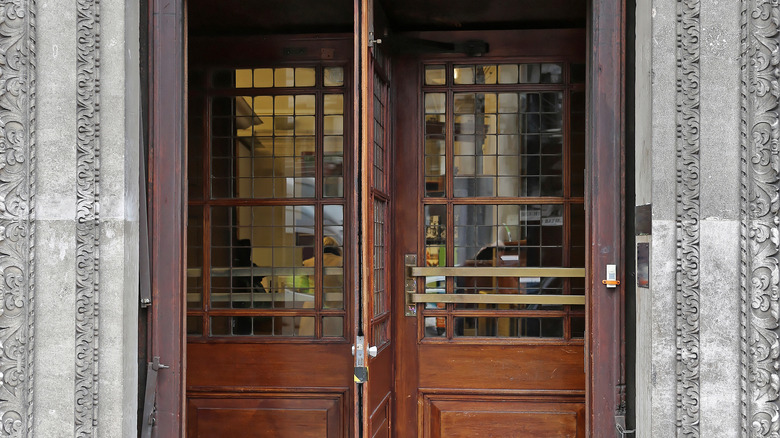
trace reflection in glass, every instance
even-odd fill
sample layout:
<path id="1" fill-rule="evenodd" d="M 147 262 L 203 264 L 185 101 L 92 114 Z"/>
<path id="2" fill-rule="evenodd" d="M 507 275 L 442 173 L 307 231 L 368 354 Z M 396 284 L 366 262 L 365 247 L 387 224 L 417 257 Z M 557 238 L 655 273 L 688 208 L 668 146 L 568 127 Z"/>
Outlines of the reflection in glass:
<path id="1" fill-rule="evenodd" d="M 344 67 L 324 67 L 324 80 L 323 85 L 327 87 L 336 86 L 344 86 Z"/>
<path id="2" fill-rule="evenodd" d="M 344 337 L 344 326 L 343 317 L 338 317 L 323 317 L 323 325 L 322 329 L 323 337 Z"/>
<path id="3" fill-rule="evenodd" d="M 573 178 L 584 169 L 584 93 L 564 89 L 564 63 L 532 63 L 487 65 L 467 64 L 448 65 L 450 76 L 424 91 L 424 156 L 422 160 L 428 201 L 420 228 L 424 235 L 424 266 L 547 268 L 584 266 L 585 240 L 584 210 L 581 202 L 582 184 L 563 177 L 570 172 Z M 584 306 L 553 304 L 446 304 L 433 302 L 422 306 L 421 330 L 425 338 L 518 338 L 581 339 L 584 332 Z M 500 277 L 461 276 L 449 279 L 443 276 L 427 276 L 424 291 L 429 294 L 585 295 L 585 278 L 508 276 Z M 426 85 L 434 85 L 432 77 L 442 66 L 426 66 Z M 447 183 L 449 164 L 452 176 Z M 449 183 L 453 193 L 446 192 Z M 570 132 L 563 130 L 570 123 Z M 556 86 L 533 84 L 562 84 Z"/>
<path id="4" fill-rule="evenodd" d="M 254 70 L 253 76 L 254 78 L 254 87 L 259 88 L 265 88 L 273 86 L 273 69 L 269 68 L 259 68 Z"/>
<path id="5" fill-rule="evenodd" d="M 425 85 L 446 85 L 446 66 L 442 65 L 430 65 L 425 67 Z"/>
<path id="6" fill-rule="evenodd" d="M 323 308 L 343 309 L 343 205 L 327 205 L 322 208 L 323 233 L 327 234 L 323 241 L 323 254 L 315 255 L 315 205 L 295 205 L 297 206 L 211 207 L 211 308 L 257 308 L 314 309 L 314 292 L 321 289 Z M 229 333 L 236 335 L 251 335 L 251 320 L 241 317 L 231 319 Z M 306 328 L 312 318 L 289 320 L 300 322 L 293 331 L 296 335 L 313 336 L 312 327 Z M 316 266 L 321 266 L 322 285 L 317 285 Z M 218 334 L 227 334 L 225 326 L 216 327 Z"/>
<path id="7" fill-rule="evenodd" d="M 377 199 L 374 202 L 374 222 L 373 239 L 374 243 L 373 254 L 373 269 L 374 273 L 373 296 L 373 316 L 378 316 L 390 311 L 390 306 L 387 287 L 386 269 L 388 261 L 384 258 L 387 253 L 386 248 L 387 231 L 386 226 L 387 205 L 385 201 Z"/>
<path id="8" fill-rule="evenodd" d="M 200 309 L 202 306 L 203 284 L 203 209 L 199 206 L 189 206 L 188 211 L 187 242 L 187 261 L 188 273 L 186 281 L 187 299 L 187 309 Z"/>
<path id="9" fill-rule="evenodd" d="M 313 327 L 314 317 L 287 316 L 262 316 L 258 317 L 242 316 L 215 316 L 210 318 L 211 336 L 247 336 L 251 335 L 260 336 L 278 336 L 313 337 L 313 332 L 309 327 Z"/>
<path id="10" fill-rule="evenodd" d="M 454 84 L 460 85 L 467 84 L 474 84 L 474 75 L 475 66 L 471 65 L 456 65 L 454 68 Z"/>
<path id="11" fill-rule="evenodd" d="M 426 190 L 426 197 L 437 197 L 444 196 L 446 185 L 446 154 L 445 145 L 446 133 L 444 109 L 445 93 L 426 93 L 425 138 L 425 153 L 424 166 Z"/>
<path id="12" fill-rule="evenodd" d="M 216 97 L 212 102 L 212 110 L 220 114 L 237 114 L 232 118 L 214 118 L 212 124 L 212 197 L 262 198 L 315 197 L 316 156 L 317 152 L 315 131 L 318 116 L 315 112 L 315 95 L 309 94 L 268 96 L 239 97 L 234 100 Z M 330 155 L 343 156 L 343 94 L 322 95 L 323 107 L 328 114 L 322 118 L 325 136 L 323 140 L 323 158 L 324 195 L 330 197 L 343 197 L 343 158 L 334 158 Z"/>
<path id="13" fill-rule="evenodd" d="M 459 197 L 478 197 L 559 196 L 563 194 L 563 164 L 562 106 L 563 96 L 561 92 L 541 93 L 513 93 L 455 93 L 453 97 L 454 125 L 453 130 L 454 196 Z M 434 129 L 432 116 L 426 116 L 426 175 L 446 176 L 439 163 L 444 163 L 444 155 L 437 161 L 431 152 L 439 139 L 431 133 Z M 427 196 L 442 196 L 442 191 L 428 190 Z M 427 178 L 428 184 L 433 185 L 433 178 Z"/>
<path id="14" fill-rule="evenodd" d="M 424 226 L 426 259 L 425 266 L 446 266 L 446 234 L 447 226 L 446 205 L 425 205 L 425 221 Z"/>
<path id="15" fill-rule="evenodd" d="M 193 316 L 187 315 L 187 336 L 198 336 L 202 335 L 203 331 L 202 326 L 203 320 L 202 316 Z"/>
<path id="16" fill-rule="evenodd" d="M 446 337 L 446 317 L 424 317 L 425 331 L 425 337 Z M 429 304 L 428 306 L 435 306 L 435 304 Z"/>
<path id="17" fill-rule="evenodd" d="M 208 77 L 199 76 L 207 89 L 193 92 L 190 101 L 190 136 L 188 168 L 192 176 L 188 226 L 187 282 L 188 334 L 192 336 L 270 336 L 343 337 L 345 328 L 344 279 L 344 207 L 343 203 L 344 155 L 344 68 L 337 66 L 281 66 L 274 68 L 234 69 L 211 71 Z M 201 175 L 204 161 L 210 163 L 207 175 Z M 303 203 L 291 202 L 292 198 L 310 198 Z M 273 199 L 272 203 L 253 201 L 260 198 Z M 223 89 L 217 93 L 209 93 L 209 87 Z"/>
<path id="18" fill-rule="evenodd" d="M 584 196 L 585 162 L 585 92 L 571 92 L 571 114 L 570 118 L 571 144 L 571 166 L 570 170 L 571 180 L 571 195 L 580 197 Z"/>
<path id="19" fill-rule="evenodd" d="M 455 337 L 486 337 L 509 338 L 522 337 L 545 338 L 563 338 L 564 334 L 563 325 L 563 318 L 549 318 L 497 317 L 454 317 Z"/>

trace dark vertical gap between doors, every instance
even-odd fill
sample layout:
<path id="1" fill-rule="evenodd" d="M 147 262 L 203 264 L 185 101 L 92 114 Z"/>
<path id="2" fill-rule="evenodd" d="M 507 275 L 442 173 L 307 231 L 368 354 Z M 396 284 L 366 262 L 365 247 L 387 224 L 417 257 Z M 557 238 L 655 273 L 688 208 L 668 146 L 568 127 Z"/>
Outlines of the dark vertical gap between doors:
<path id="1" fill-rule="evenodd" d="M 635 96 L 634 91 L 635 79 L 635 15 L 631 12 L 636 10 L 636 0 L 627 0 L 626 28 L 625 41 L 626 52 L 625 115 L 625 161 L 626 165 L 625 192 L 625 249 L 626 284 L 625 289 L 625 326 L 626 398 L 626 425 L 627 430 L 635 429 L 636 403 L 636 272 L 635 203 L 636 196 L 635 177 Z"/>

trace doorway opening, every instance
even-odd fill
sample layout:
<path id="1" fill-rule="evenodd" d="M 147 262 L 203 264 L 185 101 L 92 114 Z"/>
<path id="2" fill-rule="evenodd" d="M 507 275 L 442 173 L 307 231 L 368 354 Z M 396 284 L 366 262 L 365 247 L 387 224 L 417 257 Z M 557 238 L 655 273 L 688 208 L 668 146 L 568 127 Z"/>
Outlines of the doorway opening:
<path id="1" fill-rule="evenodd" d="M 620 358 L 611 347 L 584 354 L 595 333 L 603 339 L 620 339 L 620 318 L 598 322 L 599 312 L 619 312 L 620 295 L 595 296 L 594 287 L 603 278 L 591 267 L 601 262 L 586 249 L 607 238 L 619 257 L 621 225 L 605 224 L 588 199 L 620 212 L 620 193 L 591 193 L 585 167 L 620 181 L 620 138 L 600 153 L 587 147 L 605 128 L 594 127 L 609 112 L 585 97 L 589 87 L 587 32 L 589 10 L 580 2 L 449 2 L 445 9 L 437 2 L 338 1 L 334 2 L 224 2 L 217 11 L 203 0 L 188 0 L 187 5 L 187 170 L 185 290 L 181 302 L 186 314 L 186 428 L 191 436 L 458 436 L 520 432 L 580 437 L 615 428 L 592 412 L 615 412 Z M 612 394 L 602 407 L 592 401 L 601 391 Z M 614 363 L 594 374 L 594 364 Z"/>

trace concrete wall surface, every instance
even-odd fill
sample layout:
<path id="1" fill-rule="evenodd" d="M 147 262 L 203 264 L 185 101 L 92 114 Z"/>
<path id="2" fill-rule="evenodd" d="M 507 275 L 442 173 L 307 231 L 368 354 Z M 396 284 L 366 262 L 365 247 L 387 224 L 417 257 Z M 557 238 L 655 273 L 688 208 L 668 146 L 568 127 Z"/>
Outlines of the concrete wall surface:
<path id="1" fill-rule="evenodd" d="M 777 49 L 766 37 L 777 35 L 777 22 L 770 23 L 778 8 L 759 1 L 637 0 L 636 20 L 637 178 L 637 206 L 649 187 L 652 210 L 650 288 L 637 288 L 637 437 L 682 436 L 733 437 L 776 430 L 777 418 L 769 419 L 750 404 L 763 397 L 759 380 L 749 378 L 747 368 L 764 354 L 749 348 L 751 321 L 758 321 L 748 307 L 761 291 L 751 290 L 751 265 L 765 259 L 767 253 L 750 255 L 751 240 L 761 239 L 750 231 L 749 212 L 759 210 L 764 201 L 750 193 L 760 186 L 762 175 L 775 173 L 760 133 L 760 112 L 777 105 L 760 94 L 761 62 L 755 62 L 763 49 L 749 49 L 750 45 Z M 766 138 L 777 134 L 776 125 Z M 745 163 L 755 161 L 755 171 Z M 762 154 L 765 160 L 752 160 Z"/>
<path id="2" fill-rule="evenodd" d="M 82 436 L 119 437 L 136 436 L 137 389 L 138 265 L 139 66 L 139 4 L 120 0 L 83 1 L 37 0 L 36 7 L 36 58 L 37 110 L 35 144 L 35 187 L 34 332 L 35 336 L 32 428 L 35 436 L 57 437 Z"/>

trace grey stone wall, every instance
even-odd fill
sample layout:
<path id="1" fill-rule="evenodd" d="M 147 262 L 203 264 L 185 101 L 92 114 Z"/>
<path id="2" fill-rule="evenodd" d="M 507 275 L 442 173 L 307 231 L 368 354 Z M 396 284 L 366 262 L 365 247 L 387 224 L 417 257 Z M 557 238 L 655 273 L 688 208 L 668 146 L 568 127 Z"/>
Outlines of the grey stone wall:
<path id="1" fill-rule="evenodd" d="M 37 59 L 36 76 L 40 99 L 37 106 L 35 213 L 35 295 L 34 310 L 35 358 L 31 433 L 36 436 L 86 436 L 115 437 L 136 435 L 137 384 L 137 348 L 139 91 L 138 4 L 119 0 L 88 1 L 39 0 L 31 6 L 37 11 Z"/>
<path id="2" fill-rule="evenodd" d="M 777 268 L 778 156 L 778 20 L 780 10 L 776 3 L 760 0 L 727 1 L 721 0 L 639 0 L 637 11 L 637 203 L 647 198 L 648 188 L 653 209 L 652 223 L 651 288 L 638 290 L 637 333 L 638 437 L 678 436 L 728 437 L 737 436 L 772 436 L 780 430 L 778 415 L 778 272 Z M 642 54 L 650 50 L 649 60 Z"/>

